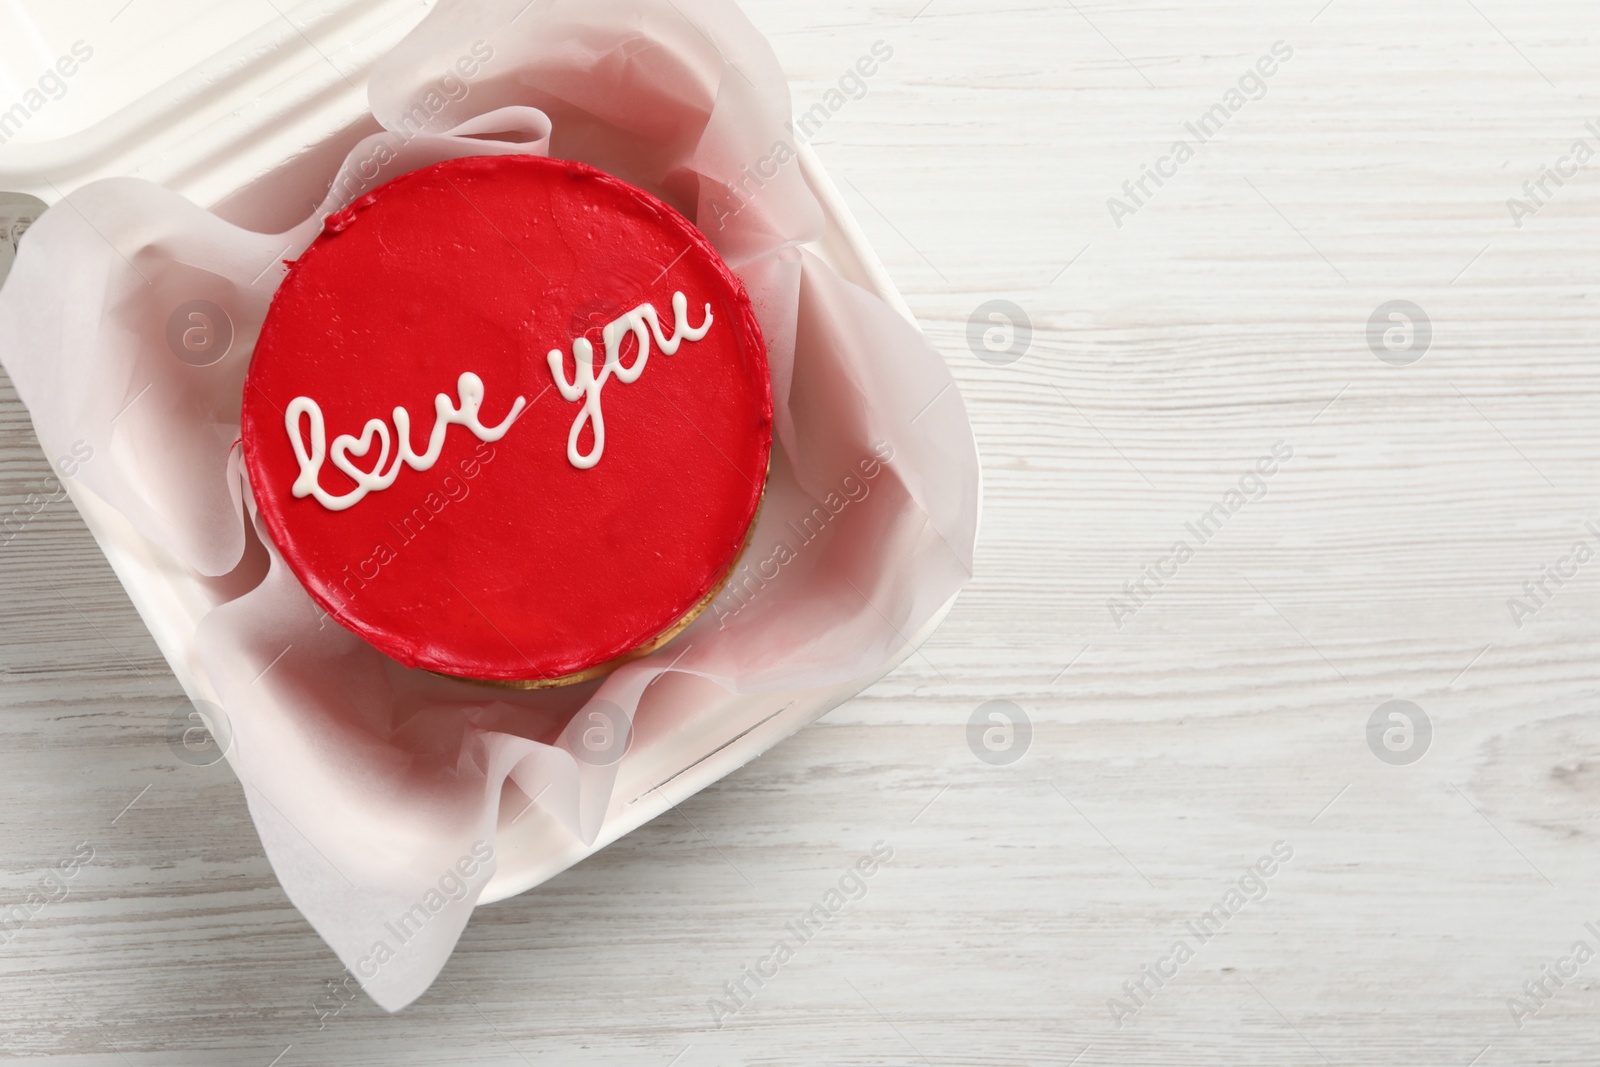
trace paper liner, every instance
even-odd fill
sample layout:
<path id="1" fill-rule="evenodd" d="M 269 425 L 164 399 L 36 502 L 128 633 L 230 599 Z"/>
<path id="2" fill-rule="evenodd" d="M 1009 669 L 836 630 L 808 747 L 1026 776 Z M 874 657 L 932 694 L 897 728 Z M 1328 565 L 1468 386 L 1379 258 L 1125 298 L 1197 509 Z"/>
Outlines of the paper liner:
<path id="1" fill-rule="evenodd" d="M 802 246 L 821 237 L 824 217 L 793 156 L 789 95 L 772 50 L 733 4 L 716 0 L 621 3 L 444 0 L 376 69 L 368 91 L 373 114 L 385 129 L 351 149 L 317 212 L 284 234 L 243 230 L 157 186 L 127 178 L 97 182 L 74 192 L 32 226 L 0 298 L 0 353 L 51 458 L 93 449 L 75 477 L 180 566 L 206 577 L 217 606 L 200 623 L 196 649 L 233 727 L 232 761 L 269 860 L 289 896 L 380 1006 L 396 1011 L 426 990 L 444 965 L 489 875 L 508 780 L 586 844 L 602 830 L 618 763 L 591 753 L 595 711 L 682 720 L 705 706 L 650 684 L 667 671 L 698 675 L 736 694 L 811 689 L 866 676 L 888 664 L 970 578 L 980 478 L 964 407 L 942 360 L 917 330 L 876 297 L 846 281 Z M 588 162 L 660 195 L 697 222 L 749 289 L 767 338 L 774 382 L 776 438 L 767 499 L 745 556 L 713 607 L 669 645 L 598 682 L 545 692 L 497 690 L 402 668 L 320 614 L 258 526 L 236 452 L 243 371 L 285 260 L 305 249 L 327 215 L 383 181 L 446 158 L 511 152 L 547 153 Z M 234 333 L 228 355 L 209 367 L 178 359 L 168 339 L 172 310 L 197 299 L 222 307 Z"/>

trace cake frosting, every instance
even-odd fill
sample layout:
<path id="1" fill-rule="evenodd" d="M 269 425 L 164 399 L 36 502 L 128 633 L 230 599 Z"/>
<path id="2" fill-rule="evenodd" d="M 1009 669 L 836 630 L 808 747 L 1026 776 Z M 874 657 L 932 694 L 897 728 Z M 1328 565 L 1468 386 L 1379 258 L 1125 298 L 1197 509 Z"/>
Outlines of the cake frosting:
<path id="1" fill-rule="evenodd" d="M 705 607 L 741 550 L 761 501 L 771 448 L 772 402 L 763 339 L 743 286 L 696 228 L 660 199 L 586 165 L 532 155 L 451 160 L 399 177 L 325 219 L 323 232 L 288 269 L 263 326 L 246 380 L 241 431 L 249 482 L 265 527 L 289 567 L 328 615 L 404 665 L 479 680 L 538 686 L 580 680 L 662 642 Z"/>

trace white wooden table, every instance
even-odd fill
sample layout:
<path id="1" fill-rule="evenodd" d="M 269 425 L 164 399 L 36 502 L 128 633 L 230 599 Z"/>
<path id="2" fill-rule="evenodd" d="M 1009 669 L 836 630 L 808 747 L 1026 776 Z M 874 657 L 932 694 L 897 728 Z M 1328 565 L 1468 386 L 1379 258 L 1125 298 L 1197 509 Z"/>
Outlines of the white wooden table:
<path id="1" fill-rule="evenodd" d="M 71 506 L 50 504 L 0 549 L 1 908 L 22 901 L 48 868 L 93 851 L 53 902 L 0 946 L 0 1060 L 70 1065 L 720 1064 L 1592 1064 L 1600 1032 L 1600 960 L 1563 965 L 1579 939 L 1600 953 L 1599 560 L 1580 567 L 1518 624 L 1507 602 L 1599 528 L 1600 159 L 1557 187 L 1516 227 L 1506 201 L 1581 138 L 1600 150 L 1600 73 L 1593 5 L 1465 0 L 1170 4 L 1084 0 L 997 9 L 967 0 L 751 2 L 807 109 L 880 39 L 894 54 L 814 141 L 962 385 L 984 457 L 987 499 L 977 576 L 944 627 L 899 672 L 751 766 L 534 893 L 480 910 L 432 992 L 396 1018 L 359 999 L 323 1019 L 340 966 L 276 886 L 227 766 L 187 767 L 165 743 L 179 691 Z M 894 858 L 760 989 L 742 975 L 879 840 Z M 0 511 L 39 491 L 48 467 L 9 384 L 0 395 Z M 1391 765 L 1368 748 L 1368 718 L 1394 698 L 1420 706 L 1433 730 L 1421 761 Z M 1020 706 L 1033 733 L 1022 759 L 994 766 L 968 748 L 968 717 L 993 699 Z M 1397 367 L 1368 345 L 1368 317 L 1393 299 L 1421 306 L 1433 333 L 1421 360 Z M 1015 363 L 980 361 L 969 343 L 968 317 L 995 298 L 1023 307 L 1034 331 Z M 1293 53 L 1190 159 L 1159 161 L 1280 40 Z M 1278 843 L 1293 855 L 1204 942 L 1189 928 Z M 1224 523 L 1228 492 L 1279 441 L 1294 452 Z M 1107 606 L 1149 566 L 1170 573 L 1119 626 Z M 1171 547 L 1217 503 L 1218 531 L 1175 568 Z M 741 979 L 754 997 L 715 1027 L 710 1002 Z M 1545 966 L 1578 971 L 1537 1001 L 1522 986 Z M 1157 163 L 1171 175 L 1132 202 L 1122 188 Z"/>

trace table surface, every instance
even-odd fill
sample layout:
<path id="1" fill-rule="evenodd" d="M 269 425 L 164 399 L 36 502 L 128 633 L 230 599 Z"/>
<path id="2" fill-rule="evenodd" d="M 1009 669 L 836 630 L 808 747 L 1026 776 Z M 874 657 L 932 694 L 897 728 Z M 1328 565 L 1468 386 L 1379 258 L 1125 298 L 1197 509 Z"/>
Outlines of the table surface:
<path id="1" fill-rule="evenodd" d="M 1600 148 L 1600 78 L 1591 5 L 1481 0 L 1031 4 L 752 0 L 746 7 L 772 39 L 804 111 L 881 39 L 894 53 L 813 142 L 964 390 L 985 465 L 986 505 L 975 577 L 944 626 L 896 673 L 758 761 L 534 892 L 479 910 L 433 990 L 398 1017 L 328 991 L 341 966 L 279 890 L 227 765 L 193 768 L 172 758 L 164 728 L 181 692 L 71 505 L 50 505 L 0 550 L 0 783 L 5 827 L 0 904 L 19 902 L 46 867 L 92 848 L 69 893 L 0 948 L 0 1058 L 88 1065 L 719 1064 L 1590 1064 L 1599 1032 L 1600 742 L 1596 455 L 1600 448 L 1599 163 L 1573 146 Z M 877 843 L 893 857 L 759 989 L 745 973 Z M 7 512 L 37 490 L 49 470 L 9 383 L 0 392 L 0 504 Z M 1028 721 L 994 763 L 969 746 L 968 720 L 988 701 L 1010 701 Z M 991 299 L 1023 309 L 1011 363 L 971 340 L 968 320 Z M 1413 701 L 1408 749 L 1402 721 L 1372 716 L 1390 700 Z M 738 981 L 753 993 L 736 1013 L 713 1009 Z M 1413 301 L 1409 332 L 1383 305 Z"/>

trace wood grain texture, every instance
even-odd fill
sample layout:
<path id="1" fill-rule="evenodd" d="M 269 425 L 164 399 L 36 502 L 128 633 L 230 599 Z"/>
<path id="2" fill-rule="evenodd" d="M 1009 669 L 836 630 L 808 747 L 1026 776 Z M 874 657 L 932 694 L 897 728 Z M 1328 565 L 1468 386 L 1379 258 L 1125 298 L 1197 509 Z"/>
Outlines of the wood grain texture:
<path id="1" fill-rule="evenodd" d="M 959 381 L 984 455 L 986 505 L 976 578 L 943 628 L 897 673 L 770 754 L 537 891 L 479 911 L 435 988 L 396 1018 L 361 1000 L 322 1020 L 313 1006 L 341 967 L 277 888 L 230 772 L 174 760 L 164 734 L 180 693 L 71 507 L 50 505 L 0 550 L 2 906 L 84 841 L 95 851 L 70 888 L 0 949 L 0 1059 L 69 1065 L 530 1064 L 710 1065 L 1591 1064 L 1600 1026 L 1600 959 L 1589 963 L 1519 1029 L 1506 1002 L 1600 923 L 1600 684 L 1600 562 L 1589 564 L 1519 628 L 1506 604 L 1600 520 L 1599 160 L 1515 227 L 1505 201 L 1600 120 L 1594 11 L 1573 0 L 1519 6 L 1492 0 L 1032 4 L 749 0 L 807 109 L 880 39 L 895 53 L 813 141 Z M 895 858 L 739 1012 L 716 1028 L 708 1006 L 879 840 Z M 1121 1028 L 1106 1006 L 1279 840 L 1294 857 Z M 1120 629 L 1106 606 L 1280 440 L 1295 456 Z M 1120 228 L 1105 204 L 1281 40 L 1294 56 Z M 0 511 L 35 492 L 48 470 L 10 386 L 0 396 Z M 1368 716 L 1394 697 L 1420 704 L 1435 730 L 1421 763 L 1389 767 L 1366 747 Z M 1393 298 L 1422 305 L 1435 333 L 1422 361 L 1395 368 L 1368 350 L 1367 318 Z M 1019 704 L 1035 731 L 1025 758 L 994 768 L 968 750 L 967 718 L 990 699 Z M 968 344 L 968 318 L 996 297 L 1022 305 L 1035 330 L 1025 357 L 1004 367 L 979 360 Z"/>

